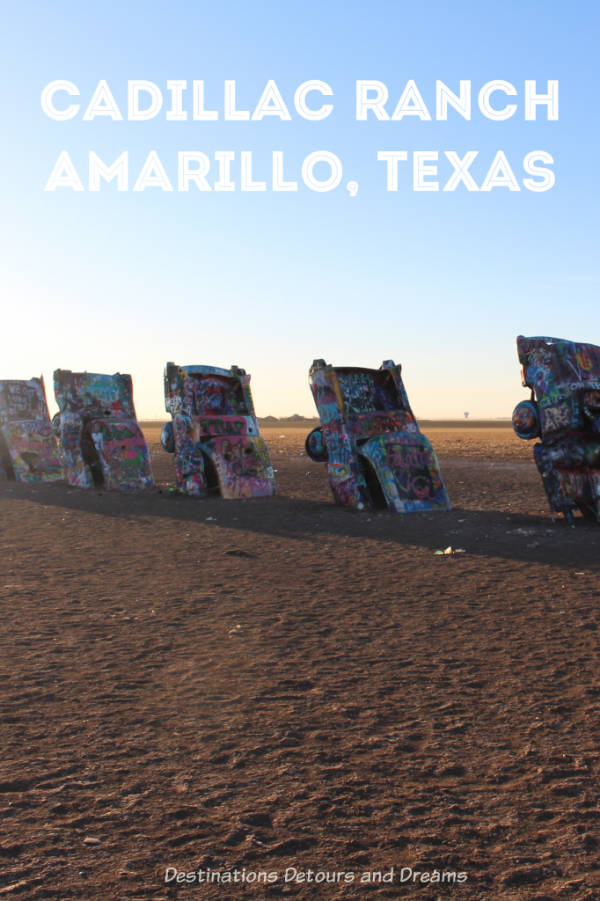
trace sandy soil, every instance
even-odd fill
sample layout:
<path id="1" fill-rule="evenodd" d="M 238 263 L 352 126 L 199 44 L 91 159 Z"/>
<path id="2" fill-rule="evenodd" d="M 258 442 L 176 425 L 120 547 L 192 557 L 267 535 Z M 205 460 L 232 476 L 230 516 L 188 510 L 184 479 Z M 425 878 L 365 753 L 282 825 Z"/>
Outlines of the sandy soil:
<path id="1" fill-rule="evenodd" d="M 450 513 L 402 517 L 381 513 L 356 514 L 333 506 L 324 468 L 303 455 L 304 429 L 264 430 L 277 471 L 279 497 L 252 501 L 193 500 L 173 495 L 172 459 L 158 448 L 158 429 L 148 428 L 159 488 L 147 495 L 125 496 L 55 487 L 0 484 L 2 547 L 0 589 L 2 600 L 0 815 L 0 898 L 39 899 L 260 899 L 451 898 L 591 901 L 600 897 L 599 677 L 598 666 L 600 527 L 552 521 L 529 447 L 506 429 L 429 429 L 454 506 Z M 164 882 L 167 869 L 278 874 L 273 884 Z M 467 872 L 462 884 L 400 883 L 402 869 Z M 284 882 L 290 869 L 354 873 L 354 883 Z M 393 882 L 359 883 L 362 873 L 393 869 Z M 466 553 L 434 555 L 449 545 Z"/>

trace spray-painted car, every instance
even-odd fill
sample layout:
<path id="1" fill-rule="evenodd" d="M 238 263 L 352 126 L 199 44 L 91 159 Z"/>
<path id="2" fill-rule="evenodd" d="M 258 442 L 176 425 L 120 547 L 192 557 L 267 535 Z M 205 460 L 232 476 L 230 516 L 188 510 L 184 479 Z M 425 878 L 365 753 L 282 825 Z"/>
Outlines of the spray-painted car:
<path id="1" fill-rule="evenodd" d="M 70 485 L 85 488 L 95 487 L 120 491 L 152 488 L 154 483 L 148 446 L 137 421 L 133 400 L 132 380 L 130 375 L 117 373 L 113 375 L 74 372 L 60 369 L 54 372 L 54 388 L 59 411 L 53 422 L 64 454 L 67 479 Z"/>
<path id="2" fill-rule="evenodd" d="M 450 504 L 434 451 L 428 439 L 421 433 L 410 407 L 401 376 L 401 367 L 392 361 L 385 361 L 379 370 L 353 367 L 334 367 L 316 359 L 310 369 L 309 380 L 322 425 L 310 433 L 306 441 L 306 451 L 313 460 L 328 463 L 329 480 L 336 502 L 359 510 L 368 507 L 388 507 L 392 512 L 401 513 L 450 509 Z"/>
<path id="3" fill-rule="evenodd" d="M 58 446 L 53 432 L 48 410 L 43 377 L 26 380 L 0 380 L 0 477 L 27 482 L 52 482 L 64 479 L 64 470 Z"/>
<path id="4" fill-rule="evenodd" d="M 522 370 L 522 384 L 531 389 L 531 399 L 520 402 L 513 413 L 513 426 L 517 435 L 524 439 L 542 438 L 533 448 L 535 462 L 541 475 L 552 511 L 564 514 L 568 521 L 573 521 L 573 511 L 579 509 L 585 517 L 600 521 L 600 346 L 547 337 L 530 337 L 518 336 L 517 348 Z"/>
<path id="5" fill-rule="evenodd" d="M 163 427 L 161 442 L 164 449 L 174 454 L 177 487 L 183 493 L 193 496 L 205 496 L 212 491 L 225 498 L 243 498 L 269 496 L 275 493 L 274 473 L 266 444 L 260 436 L 250 389 L 250 376 L 234 365 L 230 370 L 200 365 L 181 366 L 168 362 L 165 371 L 165 405 L 173 420 Z"/>

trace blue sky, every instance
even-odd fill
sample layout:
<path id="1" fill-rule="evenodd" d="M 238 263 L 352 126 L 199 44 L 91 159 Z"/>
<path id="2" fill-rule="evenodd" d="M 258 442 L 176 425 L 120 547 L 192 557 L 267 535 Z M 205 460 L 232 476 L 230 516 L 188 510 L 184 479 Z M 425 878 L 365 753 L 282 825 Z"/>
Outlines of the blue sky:
<path id="1" fill-rule="evenodd" d="M 598 118 L 596 110 L 598 7 L 589 1 L 558 5 L 527 2 L 346 2 L 140 2 L 92 4 L 24 0 L 3 11 L 0 156 L 3 313 L 2 378 L 26 378 L 43 371 L 51 404 L 53 368 L 132 372 L 139 417 L 163 415 L 162 372 L 165 361 L 243 366 L 250 372 L 258 414 L 315 413 L 306 372 L 316 356 L 336 364 L 376 366 L 389 357 L 401 362 L 412 407 L 420 417 L 507 417 L 523 395 L 515 346 L 516 334 L 546 334 L 600 343 L 598 239 Z M 43 190 L 62 149 L 67 149 L 85 182 L 90 149 L 109 162 L 128 149 L 132 182 L 149 150 L 156 150 L 174 183 L 178 150 L 252 150 L 257 177 L 268 176 L 271 150 L 284 151 L 287 177 L 299 179 L 301 162 L 312 150 L 331 150 L 344 162 L 342 188 L 321 195 L 300 186 L 298 193 L 118 192 L 109 184 L 99 193 Z M 100 79 L 106 79 L 125 114 L 128 78 L 154 81 L 167 97 L 166 79 L 205 79 L 208 104 L 222 109 L 223 80 L 236 79 L 240 106 L 254 107 L 268 79 L 274 79 L 292 110 L 294 89 L 303 81 L 321 78 L 333 87 L 334 113 L 322 122 L 307 122 L 293 112 L 291 122 L 167 122 L 163 112 L 149 122 L 52 121 L 41 111 L 40 94 L 47 82 L 63 78 L 78 84 L 83 109 Z M 542 148 L 553 155 L 556 185 L 548 192 L 413 192 L 407 168 L 397 193 L 386 193 L 384 168 L 376 151 L 395 150 L 480 151 L 471 173 L 480 184 L 497 150 L 504 150 L 519 179 L 524 154 Z M 354 81 L 374 78 L 389 85 L 392 109 L 408 79 L 414 79 L 432 111 L 437 78 L 456 91 L 460 78 L 472 81 L 474 98 L 483 83 L 502 78 L 518 87 L 518 114 L 503 123 L 487 120 L 475 109 L 470 123 L 450 112 L 448 121 L 355 122 Z M 560 80 L 560 121 L 523 121 L 524 79 Z M 358 195 L 351 199 L 343 186 L 349 178 L 359 183 Z M 440 162 L 442 184 L 452 172 Z"/>

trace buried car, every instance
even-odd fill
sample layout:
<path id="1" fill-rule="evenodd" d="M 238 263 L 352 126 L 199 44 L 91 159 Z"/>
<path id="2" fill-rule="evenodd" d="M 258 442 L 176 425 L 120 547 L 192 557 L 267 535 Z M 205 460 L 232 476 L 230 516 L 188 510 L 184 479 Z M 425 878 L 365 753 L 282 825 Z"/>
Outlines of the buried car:
<path id="1" fill-rule="evenodd" d="M 183 493 L 193 496 L 205 496 L 212 492 L 229 499 L 269 496 L 275 493 L 274 473 L 267 447 L 259 432 L 250 389 L 250 377 L 244 370 L 234 366 L 228 369 L 199 365 L 179 366 L 169 361 L 166 366 L 164 379 L 165 405 L 172 418 L 163 428 L 161 438 L 163 448 L 174 455 L 177 488 Z"/>
<path id="2" fill-rule="evenodd" d="M 55 393 L 59 411 L 53 421 L 64 454 L 67 479 L 70 485 L 85 488 L 95 487 L 121 491 L 153 488 L 154 482 L 148 446 L 137 421 L 133 400 L 132 380 L 130 375 L 117 373 L 113 375 L 75 372 L 59 369 L 54 372 Z"/>
<path id="3" fill-rule="evenodd" d="M 450 509 L 450 504 L 434 451 L 428 439 L 421 433 L 410 407 L 401 376 L 401 367 L 392 361 L 385 361 L 379 369 L 352 367 L 334 367 L 316 359 L 310 368 L 309 381 L 322 425 L 311 432 L 306 441 L 306 452 L 314 461 L 327 462 L 330 484 L 336 502 L 359 510 L 369 507 L 388 507 L 392 512 L 401 513 Z"/>
<path id="4" fill-rule="evenodd" d="M 26 380 L 0 380 L 0 477 L 26 482 L 51 482 L 65 479 L 60 453 L 52 427 L 48 411 L 43 377 Z"/>
<path id="5" fill-rule="evenodd" d="M 561 513 L 572 523 L 574 510 L 579 510 L 585 518 L 600 521 L 600 346 L 557 338 L 517 336 L 518 357 L 522 367 L 522 384 L 531 389 L 531 398 L 518 403 L 513 413 L 513 427 L 518 437 L 529 440 L 542 439 L 533 447 L 534 458 L 542 479 L 552 512 Z"/>

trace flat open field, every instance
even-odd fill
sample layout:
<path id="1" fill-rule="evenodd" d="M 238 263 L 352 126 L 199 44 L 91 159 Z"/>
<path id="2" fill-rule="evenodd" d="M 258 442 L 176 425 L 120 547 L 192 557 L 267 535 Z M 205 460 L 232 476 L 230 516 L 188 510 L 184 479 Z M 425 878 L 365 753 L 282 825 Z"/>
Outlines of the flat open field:
<path id="1" fill-rule="evenodd" d="M 325 468 L 303 455 L 304 429 L 277 426 L 264 432 L 277 472 L 279 497 L 250 501 L 195 500 L 173 495 L 173 461 L 158 446 L 158 427 L 147 427 L 159 488 L 142 497 L 2 482 L 0 713 L 0 899 L 108 901 L 115 899 L 358 899 L 513 899 L 587 901 L 600 898 L 600 674 L 598 670 L 600 526 L 552 522 L 530 448 L 506 428 L 428 428 L 454 507 L 449 513 L 394 516 L 384 512 L 356 514 L 332 505 Z M 464 883 L 413 882 L 414 872 L 466 872 Z M 216 872 L 222 883 L 177 882 L 175 871 Z M 307 870 L 350 873 L 325 884 L 298 880 Z M 277 874 L 270 884 L 250 882 L 259 871 Z M 362 874 L 376 872 L 387 880 L 361 883 Z M 450 546 L 465 553 L 435 555 Z"/>

